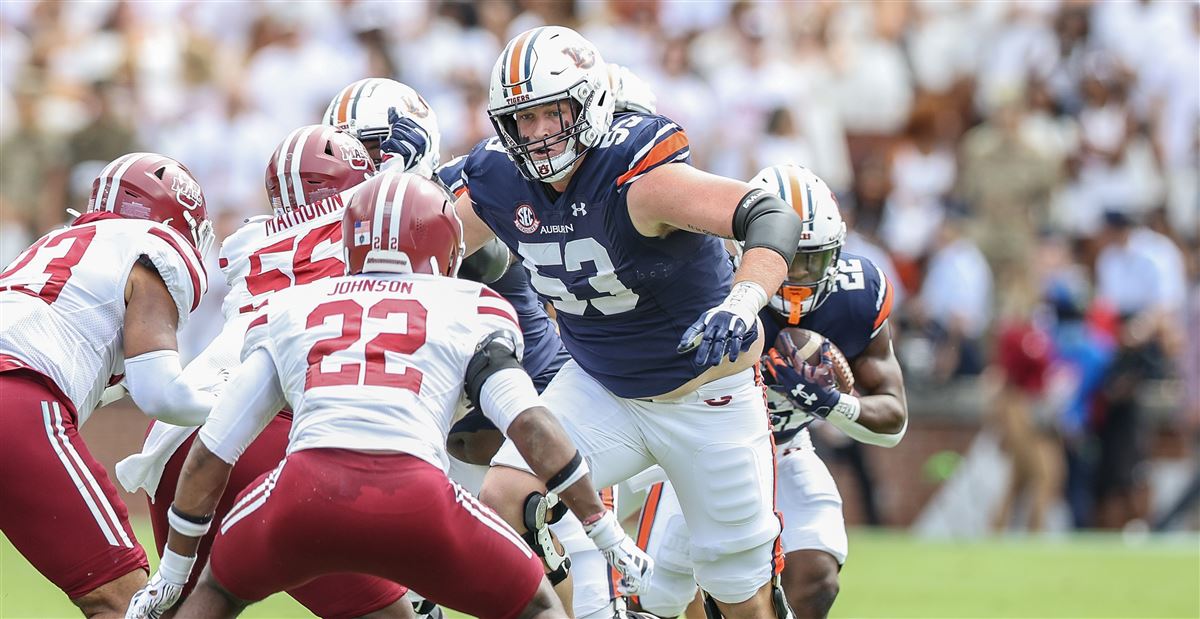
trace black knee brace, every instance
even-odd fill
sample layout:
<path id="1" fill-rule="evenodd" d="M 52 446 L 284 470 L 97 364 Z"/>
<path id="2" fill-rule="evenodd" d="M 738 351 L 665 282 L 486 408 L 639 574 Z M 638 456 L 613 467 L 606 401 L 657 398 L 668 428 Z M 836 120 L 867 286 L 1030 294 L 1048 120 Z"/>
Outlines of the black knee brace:
<path id="1" fill-rule="evenodd" d="M 569 573 L 571 562 L 565 552 L 560 552 L 555 546 L 548 527 L 562 518 L 566 512 L 566 506 L 560 502 L 554 494 L 548 496 L 538 492 L 533 492 L 526 497 L 523 510 L 523 523 L 527 530 L 522 536 L 536 554 L 542 558 L 548 569 L 547 577 L 553 586 L 563 581 Z"/>

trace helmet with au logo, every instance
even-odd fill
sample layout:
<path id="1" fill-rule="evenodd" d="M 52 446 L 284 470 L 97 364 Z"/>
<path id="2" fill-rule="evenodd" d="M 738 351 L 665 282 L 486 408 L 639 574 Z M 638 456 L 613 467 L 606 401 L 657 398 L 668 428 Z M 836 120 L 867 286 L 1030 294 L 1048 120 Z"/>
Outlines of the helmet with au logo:
<path id="1" fill-rule="evenodd" d="M 526 179 L 553 182 L 564 179 L 588 149 L 599 144 L 610 129 L 615 103 L 606 66 L 595 46 L 572 29 L 556 26 L 533 28 L 519 35 L 507 44 L 491 73 L 488 112 L 506 152 Z M 517 118 L 521 113 L 548 104 L 556 104 L 561 123 L 559 131 L 545 137 L 522 136 L 518 130 Z M 560 153 L 551 156 L 551 151 L 562 148 Z"/>
<path id="2" fill-rule="evenodd" d="M 87 212 L 107 211 L 126 218 L 151 220 L 173 228 L 191 242 L 203 256 L 216 240 L 212 223 L 208 218 L 201 186 L 185 166 L 172 158 L 157 153 L 131 153 L 115 159 L 106 166 L 94 181 Z"/>
<path id="3" fill-rule="evenodd" d="M 265 187 L 272 206 L 276 210 L 288 211 L 318 202 L 359 184 L 376 173 L 376 169 L 362 143 L 345 131 L 324 125 L 309 125 L 295 130 L 288 135 L 272 154 L 265 172 Z"/>
<path id="4" fill-rule="evenodd" d="M 789 324 L 798 324 L 801 316 L 814 310 L 825 300 L 838 274 L 838 262 L 846 237 L 846 226 L 841 216 L 836 198 L 825 182 L 808 169 L 793 165 L 777 165 L 762 170 L 750 181 L 751 185 L 771 192 L 790 204 L 800 216 L 803 224 L 801 238 L 786 279 L 769 303 L 770 308 L 787 318 Z"/>
<path id="5" fill-rule="evenodd" d="M 384 78 L 366 78 L 348 85 L 330 102 L 323 117 L 323 124 L 346 130 L 359 139 L 368 150 L 376 167 L 381 166 L 379 144 L 389 136 L 391 125 L 388 121 L 388 109 L 394 108 L 399 116 L 411 119 L 423 128 L 429 136 L 428 150 L 413 167 L 430 176 L 440 163 L 440 133 L 436 114 L 420 94 L 410 87 L 400 82 Z"/>
<path id="6" fill-rule="evenodd" d="M 465 253 L 462 225 L 454 209 L 453 196 L 432 181 L 412 173 L 385 172 L 364 183 L 349 200 L 343 216 L 343 240 L 347 275 L 372 272 L 419 273 L 455 276 Z"/>

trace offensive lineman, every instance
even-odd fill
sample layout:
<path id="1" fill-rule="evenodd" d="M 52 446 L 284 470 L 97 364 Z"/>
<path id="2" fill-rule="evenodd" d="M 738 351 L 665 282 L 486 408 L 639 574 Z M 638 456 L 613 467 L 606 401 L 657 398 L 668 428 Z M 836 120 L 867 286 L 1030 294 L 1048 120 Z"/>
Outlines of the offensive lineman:
<path id="1" fill-rule="evenodd" d="M 432 182 L 412 174 L 384 173 L 361 186 L 344 210 L 343 229 L 347 275 L 279 291 L 250 324 L 239 370 L 191 449 L 173 505 L 169 551 L 159 572 L 188 573 L 196 544 L 212 524 L 212 510 L 239 455 L 281 407 L 289 403 L 296 417 L 285 460 L 239 497 L 238 505 L 220 527 L 208 569 L 178 616 L 233 617 L 253 601 L 325 573 L 360 571 L 411 584 L 432 600 L 483 617 L 561 617 L 565 615 L 531 550 L 498 517 L 446 477 L 445 435 L 464 394 L 511 437 L 537 472 L 576 513 L 606 523 L 590 532 L 597 545 L 616 558 L 614 566 L 640 572 L 647 560 L 600 503 L 584 461 L 541 402 L 520 363 L 521 336 L 514 310 L 497 294 L 480 284 L 453 279 L 463 253 L 462 228 L 444 191 Z M 142 617 L 170 606 L 174 599 L 146 588 L 130 608 Z"/>
<path id="2" fill-rule="evenodd" d="M 772 351 L 761 360 L 771 388 L 769 395 L 777 450 L 778 500 L 784 523 L 782 542 L 787 561 L 781 580 L 789 603 L 798 617 L 826 617 L 838 593 L 838 574 L 847 557 L 848 547 L 840 494 L 826 466 L 815 454 L 807 426 L 820 417 L 860 442 L 887 447 L 895 446 L 906 432 L 907 410 L 901 369 L 892 349 L 889 322 L 893 295 L 890 283 L 879 268 L 864 257 L 841 253 L 847 231 L 830 188 L 806 168 L 788 165 L 765 168 L 750 182 L 790 203 L 805 223 L 806 234 L 800 242 L 787 279 L 760 314 L 769 343 L 786 327 L 800 327 L 823 334 L 850 360 L 857 395 L 842 395 L 829 382 L 830 367 L 796 366 L 787 351 Z M 687 548 L 688 530 L 670 484 L 661 482 L 650 487 L 639 525 L 638 542 L 657 562 L 651 588 L 636 600 L 642 609 L 662 617 L 678 617 L 697 592 Z"/>
<path id="3" fill-rule="evenodd" d="M 207 283 L 201 258 L 214 239 L 201 188 L 186 167 L 171 158 L 151 153 L 132 153 L 110 162 L 95 180 L 87 211 L 67 226 L 44 235 L 0 274 L 0 389 L 6 401 L 0 412 L 0 530 L 38 571 L 60 588 L 87 617 L 120 617 L 133 593 L 147 581 L 148 561 L 129 524 L 127 510 L 102 467 L 90 453 L 77 432 L 97 406 L 106 387 L 124 378 L 129 394 L 146 414 L 172 423 L 193 424 L 205 418 L 217 397 L 200 390 L 182 376 L 177 349 L 177 332 L 200 301 Z"/>
<path id="4" fill-rule="evenodd" d="M 599 485 L 611 485 L 658 462 L 675 483 L 693 526 L 698 578 L 729 617 L 788 616 L 785 602 L 772 584 L 781 565 L 774 552 L 780 525 L 773 508 L 772 449 L 752 366 L 762 348 L 756 315 L 782 281 L 800 236 L 800 218 L 779 198 L 740 182 L 706 174 L 687 166 L 689 152 L 686 134 L 665 117 L 641 114 L 613 115 L 613 102 L 603 61 L 594 46 L 570 29 L 551 26 L 525 31 L 508 44 L 491 74 L 489 113 L 499 137 L 481 143 L 468 156 L 462 173 L 469 191 L 458 203 L 470 252 L 495 235 L 522 259 L 536 292 L 555 306 L 563 339 L 572 357 L 543 394 L 591 465 Z M 481 496 L 515 526 L 522 528 L 522 497 L 544 491 L 510 443 L 495 456 Z M 716 235 L 745 241 L 748 249 L 736 277 Z M 622 585 L 635 593 L 643 582 L 626 577 Z"/>

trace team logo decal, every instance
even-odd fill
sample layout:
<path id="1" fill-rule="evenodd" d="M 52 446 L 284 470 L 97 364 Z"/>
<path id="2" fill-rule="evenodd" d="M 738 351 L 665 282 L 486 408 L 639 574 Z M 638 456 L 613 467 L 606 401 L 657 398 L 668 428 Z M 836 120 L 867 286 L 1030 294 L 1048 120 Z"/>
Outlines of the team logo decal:
<path id="1" fill-rule="evenodd" d="M 203 199 L 200 187 L 197 183 L 179 174 L 172 175 L 172 190 L 175 194 L 178 202 L 189 210 L 193 210 L 203 206 Z"/>
<path id="2" fill-rule="evenodd" d="M 564 54 L 570 57 L 579 69 L 589 69 L 593 67 L 595 63 L 595 51 L 585 48 L 571 47 L 562 49 Z"/>
<path id="3" fill-rule="evenodd" d="M 539 218 L 537 218 L 531 205 L 527 204 L 519 204 L 515 211 L 514 223 L 520 231 L 527 234 L 531 234 L 535 232 L 540 224 Z"/>
<path id="4" fill-rule="evenodd" d="M 423 98 L 418 94 L 415 101 L 412 97 L 404 97 L 402 100 L 404 107 L 408 114 L 417 118 L 425 118 L 429 116 L 430 108 Z"/>
<path id="5" fill-rule="evenodd" d="M 347 161 L 352 170 L 366 170 L 368 166 L 369 156 L 364 147 L 359 143 L 346 140 L 338 145 L 342 160 Z"/>

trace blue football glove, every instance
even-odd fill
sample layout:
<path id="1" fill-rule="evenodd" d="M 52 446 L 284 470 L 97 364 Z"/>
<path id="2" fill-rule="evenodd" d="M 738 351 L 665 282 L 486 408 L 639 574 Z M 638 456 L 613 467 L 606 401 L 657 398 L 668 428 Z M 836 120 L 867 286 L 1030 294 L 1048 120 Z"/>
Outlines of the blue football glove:
<path id="1" fill-rule="evenodd" d="M 767 297 L 761 286 L 753 282 L 743 281 L 734 286 L 725 301 L 720 305 L 707 311 L 686 330 L 677 347 L 677 352 L 681 354 L 696 350 L 694 363 L 703 367 L 719 365 L 727 355 L 731 361 L 736 361 L 740 353 L 749 349 L 758 336 L 757 313 L 766 303 Z"/>
<path id="2" fill-rule="evenodd" d="M 829 341 L 822 344 L 820 365 L 812 365 L 797 358 L 796 349 L 789 336 L 784 332 L 778 341 L 779 347 L 770 349 L 761 359 L 763 369 L 770 375 L 770 388 L 786 397 L 801 411 L 825 419 L 839 402 L 842 394 L 838 390 Z"/>
<path id="3" fill-rule="evenodd" d="M 401 117 L 392 106 L 388 112 L 388 120 L 390 127 L 388 138 L 381 142 L 380 148 L 382 167 L 389 168 L 394 165 L 401 165 L 401 171 L 408 171 L 415 167 L 428 153 L 430 142 L 428 132 L 412 119 L 407 117 Z"/>

